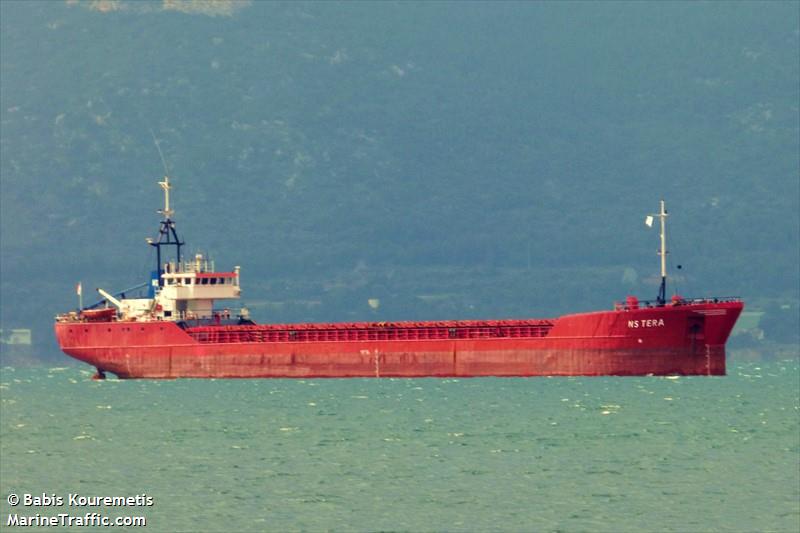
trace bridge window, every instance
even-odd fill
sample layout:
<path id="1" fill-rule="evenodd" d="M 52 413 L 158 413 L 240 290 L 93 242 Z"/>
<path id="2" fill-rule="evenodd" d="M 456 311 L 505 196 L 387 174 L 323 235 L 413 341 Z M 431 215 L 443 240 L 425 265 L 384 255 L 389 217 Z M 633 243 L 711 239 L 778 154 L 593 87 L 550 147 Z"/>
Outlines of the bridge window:
<path id="1" fill-rule="evenodd" d="M 208 278 L 202 278 L 201 283 L 203 285 L 207 285 L 208 283 Z"/>

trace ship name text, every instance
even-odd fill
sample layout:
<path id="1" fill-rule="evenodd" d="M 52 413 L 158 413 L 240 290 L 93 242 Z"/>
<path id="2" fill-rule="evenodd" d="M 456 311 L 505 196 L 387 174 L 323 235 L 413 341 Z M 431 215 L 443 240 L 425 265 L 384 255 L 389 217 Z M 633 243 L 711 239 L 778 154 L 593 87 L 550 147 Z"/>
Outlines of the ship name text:
<path id="1" fill-rule="evenodd" d="M 628 328 L 646 328 L 661 327 L 665 326 L 665 322 L 663 318 L 658 319 L 652 319 L 632 320 L 628 320 Z"/>

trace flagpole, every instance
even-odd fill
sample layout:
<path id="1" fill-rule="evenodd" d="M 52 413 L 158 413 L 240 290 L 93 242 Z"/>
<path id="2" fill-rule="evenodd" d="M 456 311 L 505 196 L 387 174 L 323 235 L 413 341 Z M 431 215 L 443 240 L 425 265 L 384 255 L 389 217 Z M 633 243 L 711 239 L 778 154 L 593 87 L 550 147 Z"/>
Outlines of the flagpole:
<path id="1" fill-rule="evenodd" d="M 79 282 L 77 286 L 77 292 L 79 303 L 79 311 L 81 311 L 83 307 L 82 304 L 82 284 L 79 280 Z"/>

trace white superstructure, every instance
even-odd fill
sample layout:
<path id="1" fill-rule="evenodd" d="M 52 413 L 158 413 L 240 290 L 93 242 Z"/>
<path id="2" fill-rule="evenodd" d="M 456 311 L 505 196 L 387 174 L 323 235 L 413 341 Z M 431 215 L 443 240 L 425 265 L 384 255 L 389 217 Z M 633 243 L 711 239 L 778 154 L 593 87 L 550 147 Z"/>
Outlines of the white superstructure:
<path id="1" fill-rule="evenodd" d="M 170 191 L 172 187 L 167 176 L 159 184 L 164 192 L 164 208 L 158 211 L 163 215 L 157 239 L 148 238 L 146 243 L 156 248 L 157 266 L 148 288 L 148 297 L 126 298 L 124 293 L 113 295 L 101 289 L 97 289 L 107 303 L 105 308 L 82 309 L 77 313 L 70 313 L 60 318 L 64 320 L 105 320 L 113 318 L 125 321 L 186 321 L 205 322 L 212 321 L 216 323 L 233 318 L 229 309 L 214 309 L 215 300 L 240 299 L 240 267 L 236 266 L 233 271 L 221 272 L 215 270 L 213 261 L 198 253 L 192 260 L 181 260 L 181 248 L 184 244 L 179 238 L 175 230 L 175 223 L 171 218 L 174 212 L 170 207 Z M 162 247 L 175 247 L 174 259 L 162 263 Z M 246 308 L 234 317 L 243 320 L 248 320 Z M 117 308 L 117 314 L 110 318 L 109 313 L 114 314 L 107 304 Z"/>
<path id="2" fill-rule="evenodd" d="M 215 272 L 212 263 L 206 260 L 202 254 L 196 254 L 194 261 L 187 261 L 180 264 L 173 262 L 165 264 L 161 275 L 162 283 L 156 291 L 154 312 L 156 317 L 163 320 L 202 319 L 215 317 L 213 305 L 215 300 L 240 298 L 240 267 L 236 266 L 232 272 Z"/>

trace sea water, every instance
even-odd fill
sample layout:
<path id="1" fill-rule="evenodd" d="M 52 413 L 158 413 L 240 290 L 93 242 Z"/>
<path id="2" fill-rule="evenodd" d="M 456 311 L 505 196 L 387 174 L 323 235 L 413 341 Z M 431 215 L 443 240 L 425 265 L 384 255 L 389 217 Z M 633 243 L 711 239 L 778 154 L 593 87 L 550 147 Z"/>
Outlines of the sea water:
<path id="1" fill-rule="evenodd" d="M 6 531 L 10 515 L 144 516 L 147 526 L 139 531 L 638 531 L 800 531 L 800 370 L 795 360 L 730 363 L 728 377 L 390 379 L 91 381 L 89 367 L 3 369 L 0 378 L 0 519 Z M 76 494 L 82 497 L 152 497 L 150 506 L 73 505 L 67 498 Z M 61 497 L 63 505 L 9 505 L 12 496 Z"/>

